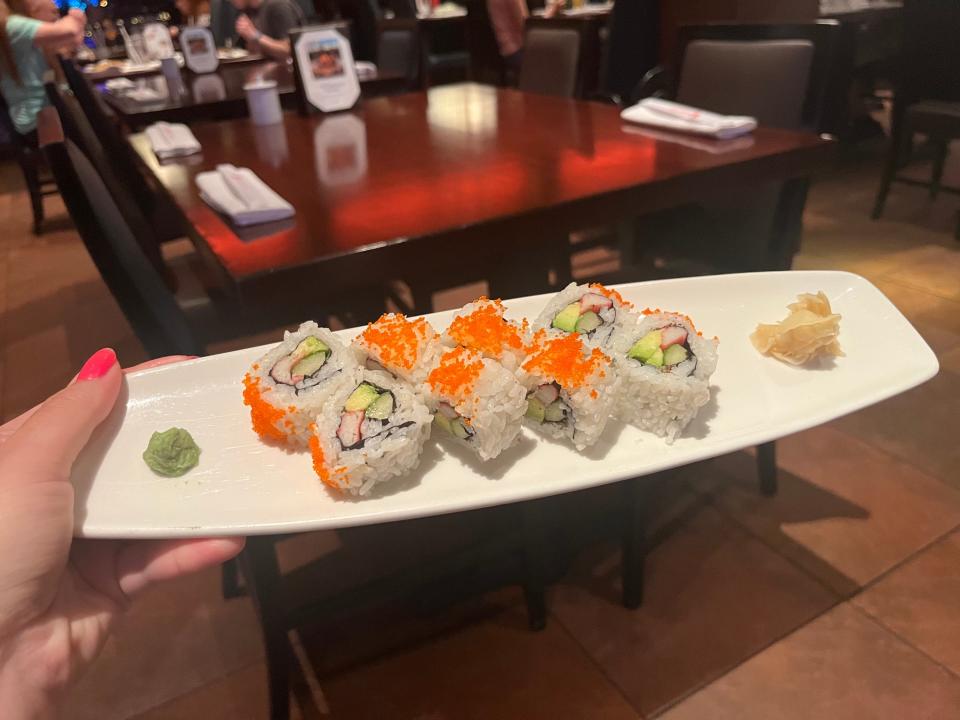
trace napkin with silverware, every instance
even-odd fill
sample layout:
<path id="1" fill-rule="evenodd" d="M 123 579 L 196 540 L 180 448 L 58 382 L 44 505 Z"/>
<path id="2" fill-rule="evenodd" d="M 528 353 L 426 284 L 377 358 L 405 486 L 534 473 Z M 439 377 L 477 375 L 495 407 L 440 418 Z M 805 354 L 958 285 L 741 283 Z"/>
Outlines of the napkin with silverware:
<path id="1" fill-rule="evenodd" d="M 231 221 L 238 226 L 244 226 L 285 219 L 294 216 L 294 207 L 276 193 L 248 168 L 241 168 L 228 164 L 220 164 L 215 171 L 197 174 L 196 181 L 202 199 L 214 209 L 230 217 Z"/>
<path id="2" fill-rule="evenodd" d="M 757 128 L 756 118 L 745 116 L 722 115 L 671 101 L 655 98 L 647 98 L 621 112 L 621 118 L 626 121 L 675 131 L 726 139 L 737 137 L 751 132 Z"/>
<path id="3" fill-rule="evenodd" d="M 155 155 L 161 160 L 195 154 L 201 150 L 201 146 L 192 132 L 185 124 L 177 123 L 158 122 L 146 128 L 146 134 Z"/>

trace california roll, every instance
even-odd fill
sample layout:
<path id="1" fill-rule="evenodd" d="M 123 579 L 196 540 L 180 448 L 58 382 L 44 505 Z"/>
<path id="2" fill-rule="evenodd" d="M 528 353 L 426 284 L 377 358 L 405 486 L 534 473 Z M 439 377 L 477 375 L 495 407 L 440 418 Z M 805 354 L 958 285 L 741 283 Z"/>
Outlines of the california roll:
<path id="1" fill-rule="evenodd" d="M 314 469 L 321 481 L 329 487 L 356 495 L 365 495 L 376 485 L 407 473 L 418 465 L 423 446 L 430 433 L 431 413 L 408 384 L 383 372 L 364 369 L 355 383 L 341 388 L 327 401 L 316 419 L 309 442 Z"/>
<path id="2" fill-rule="evenodd" d="M 285 332 L 284 341 L 253 363 L 243 380 L 244 387 L 243 400 L 250 409 L 254 430 L 263 438 L 295 447 L 306 447 L 310 434 L 309 427 L 325 401 L 342 386 L 353 384 L 360 371 L 355 355 L 328 329 L 319 327 L 315 322 L 305 322 L 294 332 Z"/>

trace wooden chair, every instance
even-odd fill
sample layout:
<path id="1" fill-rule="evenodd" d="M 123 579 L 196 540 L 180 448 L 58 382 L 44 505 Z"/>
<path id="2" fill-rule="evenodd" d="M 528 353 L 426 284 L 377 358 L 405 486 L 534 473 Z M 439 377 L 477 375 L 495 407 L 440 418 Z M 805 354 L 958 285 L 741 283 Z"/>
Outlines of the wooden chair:
<path id="1" fill-rule="evenodd" d="M 880 219 L 891 187 L 894 182 L 928 188 L 932 200 L 941 190 L 960 195 L 960 188 L 942 186 L 941 181 L 950 141 L 960 137 L 960 45 L 956 42 L 960 28 L 960 7 L 952 3 L 944 3 L 933 0 L 905 0 L 903 8 L 903 35 L 899 74 L 895 88 L 890 142 L 885 165 L 872 215 L 873 219 Z M 898 171 L 909 163 L 913 133 L 925 134 L 934 153 L 930 182 L 925 182 L 899 175 Z M 960 241 L 960 219 L 955 227 L 955 237 Z"/>
<path id="2" fill-rule="evenodd" d="M 69 90 L 50 83 L 47 87 L 48 97 L 60 116 L 65 135 L 80 149 L 93 165 L 124 218 L 134 237 L 141 245 L 143 252 L 154 266 L 172 283 L 171 276 L 164 263 L 160 249 L 161 243 L 148 219 L 143 215 L 141 207 L 127 187 L 116 174 L 113 165 L 97 135 L 76 99 Z"/>
<path id="3" fill-rule="evenodd" d="M 418 21 L 414 18 L 394 18 L 379 21 L 376 62 L 379 71 L 383 73 L 396 73 L 407 78 L 409 89 L 414 90 L 424 89 L 426 85 L 425 67 L 426 55 Z"/>
<path id="4" fill-rule="evenodd" d="M 202 355 L 205 344 L 198 339 L 163 278 L 143 251 L 132 230 L 91 162 L 70 139 L 49 145 L 43 148 L 69 213 L 90 256 L 141 343 L 152 357 L 175 354 Z"/>
<path id="5" fill-rule="evenodd" d="M 850 37 L 838 22 L 830 21 L 795 25 L 720 25 L 688 26 L 681 30 L 674 82 L 664 82 L 664 73 L 655 73 L 659 86 L 678 101 L 721 113 L 754 115 L 762 125 L 829 132 L 841 116 L 837 108 L 846 101 L 844 76 L 852 65 L 853 50 Z M 621 271 L 615 279 L 620 280 L 736 271 L 789 269 L 800 240 L 808 180 L 800 179 L 752 190 L 745 199 L 742 187 L 718 203 L 703 202 L 641 218 L 635 227 L 621 233 L 621 256 L 636 264 Z M 641 604 L 648 488 L 655 479 L 641 478 L 628 482 L 624 536 L 623 601 L 628 608 Z M 756 448 L 760 493 L 768 496 L 777 493 L 776 443 L 770 442 Z M 730 250 L 743 247 L 745 237 L 752 243 L 738 253 Z"/>
<path id="6" fill-rule="evenodd" d="M 165 196 L 151 184 L 141 170 L 138 160 L 115 123 L 108 114 L 102 101 L 74 62 L 68 58 L 60 57 L 62 70 L 68 85 L 99 141 L 112 169 L 112 174 L 133 199 L 143 217 L 147 219 L 160 243 L 186 236 L 186 227 L 180 215 Z"/>
<path id="7" fill-rule="evenodd" d="M 577 31 L 567 28 L 541 27 L 527 27 L 525 34 L 525 42 L 518 83 L 518 89 L 528 92 L 565 97 L 574 97 L 578 88 L 580 61 L 581 36 Z"/>
<path id="8" fill-rule="evenodd" d="M 56 185 L 44 166 L 43 157 L 35 147 L 17 131 L 11 119 L 5 99 L 0 94 L 0 129 L 7 136 L 15 158 L 22 171 L 26 188 L 30 197 L 33 221 L 32 230 L 35 235 L 41 234 L 44 217 L 43 198 L 58 193 Z"/>

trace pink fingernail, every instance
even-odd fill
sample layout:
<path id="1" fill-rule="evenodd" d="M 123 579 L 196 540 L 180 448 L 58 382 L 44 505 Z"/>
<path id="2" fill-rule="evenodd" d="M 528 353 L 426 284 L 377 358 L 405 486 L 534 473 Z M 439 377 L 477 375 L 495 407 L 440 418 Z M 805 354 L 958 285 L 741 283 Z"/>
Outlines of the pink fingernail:
<path id="1" fill-rule="evenodd" d="M 96 379 L 105 375 L 117 362 L 117 358 L 114 350 L 110 348 L 103 348 L 90 357 L 83 366 L 77 377 L 77 381 L 82 381 Z"/>

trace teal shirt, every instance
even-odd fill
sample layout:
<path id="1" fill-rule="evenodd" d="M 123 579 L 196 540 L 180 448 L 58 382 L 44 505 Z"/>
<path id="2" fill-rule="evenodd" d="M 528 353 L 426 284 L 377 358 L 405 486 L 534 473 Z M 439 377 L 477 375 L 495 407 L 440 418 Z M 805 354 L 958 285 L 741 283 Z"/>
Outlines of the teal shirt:
<path id="1" fill-rule="evenodd" d="M 34 38 L 42 22 L 34 19 L 16 15 L 10 15 L 6 24 L 6 31 L 12 49 L 13 57 L 19 72 L 21 82 L 19 84 L 5 72 L 0 71 L 0 89 L 10 109 L 11 118 L 18 132 L 25 134 L 33 131 L 36 127 L 37 115 L 48 102 L 44 87 L 44 76 L 48 69 L 48 65 L 42 51 L 33 44 Z"/>

